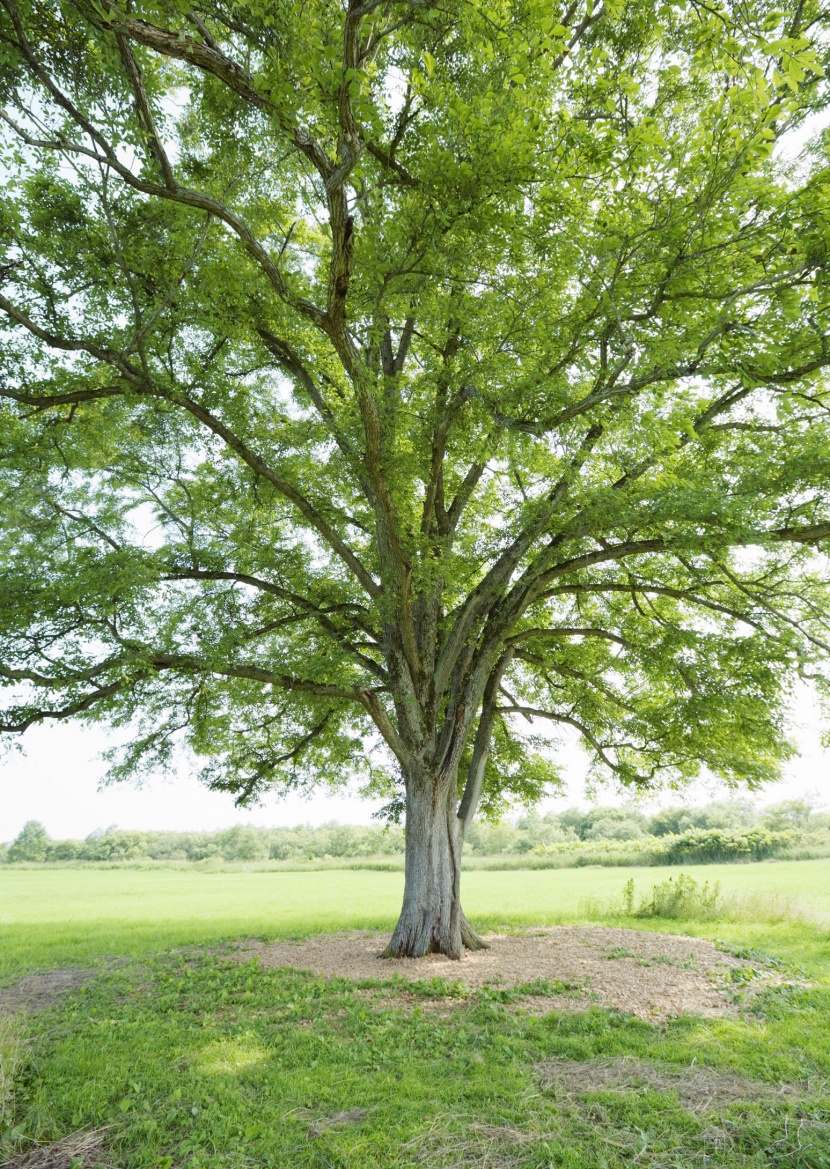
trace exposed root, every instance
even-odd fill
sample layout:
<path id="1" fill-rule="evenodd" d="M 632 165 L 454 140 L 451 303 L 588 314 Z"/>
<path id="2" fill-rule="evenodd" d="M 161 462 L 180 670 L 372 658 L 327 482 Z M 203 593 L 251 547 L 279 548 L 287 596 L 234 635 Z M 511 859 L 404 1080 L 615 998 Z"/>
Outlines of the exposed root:
<path id="1" fill-rule="evenodd" d="M 462 911 L 461 918 L 461 937 L 463 946 L 468 950 L 472 952 L 489 949 L 490 945 L 473 930 Z"/>

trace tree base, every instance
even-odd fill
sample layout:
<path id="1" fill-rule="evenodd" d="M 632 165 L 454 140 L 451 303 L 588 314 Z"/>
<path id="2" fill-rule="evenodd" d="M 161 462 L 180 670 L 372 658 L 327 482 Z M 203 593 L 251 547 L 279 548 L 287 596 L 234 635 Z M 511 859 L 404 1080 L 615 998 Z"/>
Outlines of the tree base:
<path id="1" fill-rule="evenodd" d="M 488 943 L 473 930 L 462 911 L 457 929 L 430 928 L 425 920 L 407 921 L 402 916 L 388 945 L 382 954 L 381 958 L 416 958 L 439 953 L 453 960 L 461 960 L 464 950 L 475 952 L 490 948 Z"/>
<path id="2" fill-rule="evenodd" d="M 383 956 L 390 958 L 416 958 L 437 952 L 453 960 L 461 959 L 464 949 L 475 951 L 485 948 L 486 944 L 474 931 L 464 915 L 460 901 L 460 864 L 463 836 L 456 810 L 457 788 L 454 775 L 430 773 L 410 778 L 407 784 L 405 877 L 403 906 L 393 934 Z"/>

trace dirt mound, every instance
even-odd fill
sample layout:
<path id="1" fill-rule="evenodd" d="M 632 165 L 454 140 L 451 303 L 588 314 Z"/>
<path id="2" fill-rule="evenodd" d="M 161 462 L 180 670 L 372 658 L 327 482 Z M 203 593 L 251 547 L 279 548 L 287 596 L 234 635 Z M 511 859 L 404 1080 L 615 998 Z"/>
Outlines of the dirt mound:
<path id="1" fill-rule="evenodd" d="M 0 1014 L 14 1014 L 18 1012 L 32 1012 L 52 1006 L 63 994 L 76 989 L 94 975 L 95 971 L 83 968 L 65 968 L 27 976 L 8 987 L 0 987 Z"/>
<path id="2" fill-rule="evenodd" d="M 471 990 L 488 986 L 526 988 L 529 996 L 547 995 L 545 1009 L 580 1009 L 593 1003 L 630 1013 L 640 1018 L 659 1021 L 685 1013 L 707 1016 L 723 1015 L 735 1009 L 727 989 L 731 972 L 751 965 L 717 949 L 713 943 L 701 939 L 614 928 L 562 926 L 521 935 L 492 935 L 487 938 L 490 949 L 467 954 L 458 963 L 435 954 L 418 959 L 381 959 L 380 954 L 387 936 L 364 932 L 311 938 L 300 942 L 248 943 L 234 954 L 237 960 L 258 959 L 265 968 L 294 967 L 327 977 L 343 977 L 356 980 L 399 978 L 414 980 L 441 978 L 460 983 Z"/>

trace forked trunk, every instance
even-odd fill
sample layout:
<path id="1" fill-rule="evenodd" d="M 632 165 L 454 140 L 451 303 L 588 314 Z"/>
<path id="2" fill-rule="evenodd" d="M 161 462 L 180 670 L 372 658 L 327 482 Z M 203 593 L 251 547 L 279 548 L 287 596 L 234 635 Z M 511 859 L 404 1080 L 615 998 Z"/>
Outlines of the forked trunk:
<path id="1" fill-rule="evenodd" d="M 455 959 L 461 958 L 463 948 L 480 949 L 486 945 L 474 932 L 465 919 L 460 902 L 460 859 L 463 840 L 460 822 L 456 814 L 456 784 L 448 780 L 438 783 L 433 775 L 408 783 L 406 800 L 405 887 L 402 911 L 385 956 L 390 957 L 416 957 L 437 952 Z"/>

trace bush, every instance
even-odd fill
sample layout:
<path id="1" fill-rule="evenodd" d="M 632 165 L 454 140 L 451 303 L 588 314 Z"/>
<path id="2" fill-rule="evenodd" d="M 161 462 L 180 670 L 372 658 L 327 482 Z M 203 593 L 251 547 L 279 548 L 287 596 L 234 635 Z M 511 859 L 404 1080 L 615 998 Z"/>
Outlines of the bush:
<path id="1" fill-rule="evenodd" d="M 610 838 L 623 839 L 633 839 L 635 828 L 642 837 L 646 831 L 647 821 L 644 815 L 631 806 L 619 808 L 597 807 L 586 811 L 576 808 L 569 809 L 551 818 L 564 830 L 574 834 L 582 840 Z M 612 825 L 624 825 L 626 826 L 615 831 Z"/>
<path id="2" fill-rule="evenodd" d="M 269 848 L 265 833 L 252 827 L 236 826 L 218 834 L 219 838 L 218 842 L 221 854 L 225 859 L 235 861 L 246 861 L 267 859 L 269 855 Z"/>
<path id="3" fill-rule="evenodd" d="M 532 811 L 514 823 L 474 821 L 469 830 L 464 855 L 465 867 L 526 868 L 684 864 L 758 860 L 781 855 L 795 859 L 830 855 L 830 816 L 814 812 L 806 801 L 788 801 L 767 811 L 762 822 L 752 826 L 758 816 L 741 801 L 731 800 L 696 809 L 671 808 L 647 820 L 635 807 L 576 809 L 542 815 Z M 0 845 L 0 864 L 18 862 L 86 863 L 157 862 L 308 865 L 340 861 L 353 867 L 385 857 L 402 858 L 405 832 L 402 826 L 362 826 L 332 823 L 313 828 L 307 825 L 269 829 L 246 825 L 215 832 L 126 832 L 114 826 L 91 833 L 85 841 L 51 841 L 43 826 L 32 820 L 12 845 Z M 745 813 L 741 828 L 725 828 L 723 823 L 733 823 Z M 772 825 L 790 825 L 780 830 Z"/>
<path id="4" fill-rule="evenodd" d="M 718 829 L 734 832 L 739 832 L 753 826 L 758 819 L 759 813 L 749 800 L 742 799 L 732 799 L 724 801 L 713 801 L 703 807 L 695 808 L 676 806 L 664 809 L 649 818 L 647 829 L 649 833 L 655 836 L 682 835 L 693 829 Z"/>
<path id="5" fill-rule="evenodd" d="M 503 821 L 492 823 L 484 821 L 473 821 L 467 833 L 466 843 L 471 852 L 481 855 L 491 855 L 510 852 L 515 848 L 519 834 L 517 828 Z"/>
<path id="6" fill-rule="evenodd" d="M 114 861 L 136 859 L 147 855 L 145 847 L 145 833 L 122 831 L 112 827 L 101 834 L 96 833 L 87 838 L 78 854 L 78 858 L 96 861 Z"/>

